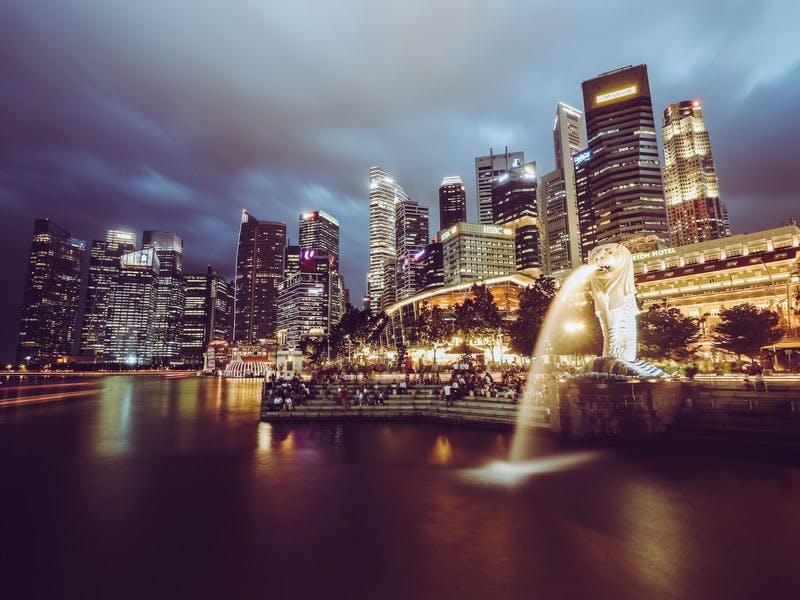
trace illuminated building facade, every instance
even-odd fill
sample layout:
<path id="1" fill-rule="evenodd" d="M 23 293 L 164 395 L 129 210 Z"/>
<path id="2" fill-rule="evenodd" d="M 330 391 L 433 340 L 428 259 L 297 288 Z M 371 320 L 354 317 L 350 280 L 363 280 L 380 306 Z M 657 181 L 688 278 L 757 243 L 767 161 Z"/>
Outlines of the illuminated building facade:
<path id="1" fill-rule="evenodd" d="M 96 362 L 105 362 L 110 340 L 110 318 L 112 289 L 121 268 L 121 256 L 134 251 L 136 246 L 136 233 L 117 230 L 108 230 L 105 240 L 94 240 L 90 250 L 87 287 L 84 308 L 83 324 L 81 332 L 81 354 L 95 357 Z"/>
<path id="2" fill-rule="evenodd" d="M 645 311 L 650 304 L 666 302 L 688 316 L 700 319 L 706 337 L 710 336 L 712 326 L 717 323 L 720 310 L 744 303 L 751 303 L 762 309 L 768 309 L 778 313 L 784 330 L 796 335 L 799 324 L 797 311 L 800 307 L 795 296 L 797 289 L 791 275 L 797 273 L 800 256 L 800 229 L 795 224 L 782 227 L 633 255 L 638 298 Z"/>
<path id="3" fill-rule="evenodd" d="M 420 264 L 415 258 L 419 253 L 424 251 L 429 242 L 429 212 L 427 208 L 412 200 L 397 202 L 395 214 L 396 258 L 395 271 L 395 295 L 397 300 L 410 296 L 417 292 L 422 286 L 423 273 Z"/>
<path id="4" fill-rule="evenodd" d="M 587 147 L 583 114 L 580 110 L 559 102 L 554 123 L 553 136 L 554 140 L 555 170 L 541 177 L 539 191 L 540 197 L 539 201 L 540 211 L 546 234 L 544 249 L 545 271 L 550 272 L 562 272 L 579 267 L 581 263 L 580 240 L 580 229 L 578 211 L 577 194 L 573 156 Z"/>
<path id="5" fill-rule="evenodd" d="M 321 339 L 329 333 L 332 324 L 331 313 L 333 307 L 341 303 L 341 298 L 332 298 L 338 288 L 336 258 L 328 253 L 311 249 L 303 249 L 301 253 L 300 270 L 292 276 L 285 279 L 278 285 L 277 314 L 277 334 L 279 347 L 291 350 L 300 349 L 303 341 L 308 338 Z"/>
<path id="6" fill-rule="evenodd" d="M 525 162 L 523 151 L 509 152 L 507 146 L 502 154 L 494 154 L 491 148 L 488 156 L 475 157 L 475 172 L 477 196 L 478 222 L 484 224 L 493 224 L 492 201 L 492 189 L 497 178 L 515 167 L 520 167 Z"/>
<path id="7" fill-rule="evenodd" d="M 135 367 L 148 367 L 153 365 L 154 336 L 154 326 L 157 300 L 159 264 L 155 248 L 149 247 L 144 249 L 124 254 L 121 258 L 120 270 L 113 286 L 111 296 L 109 362 Z"/>
<path id="8" fill-rule="evenodd" d="M 456 176 L 444 178 L 438 190 L 439 202 L 439 230 L 445 229 L 453 225 L 458 222 L 463 222 L 467 220 L 466 211 L 466 192 L 464 184 L 460 177 Z"/>
<path id="9" fill-rule="evenodd" d="M 205 274 L 185 274 L 186 288 L 183 325 L 181 335 L 181 355 L 185 364 L 197 368 L 204 365 L 203 355 L 212 343 L 230 341 L 232 336 L 234 295 L 232 285 L 228 282 L 215 270 L 210 266 Z"/>
<path id="10" fill-rule="evenodd" d="M 234 336 L 236 342 L 255 343 L 259 340 L 266 340 L 274 337 L 276 329 L 276 306 L 278 285 L 284 277 L 284 255 L 286 243 L 286 224 L 272 221 L 259 221 L 247 212 L 243 211 L 237 251 Z"/>
<path id="11" fill-rule="evenodd" d="M 158 366 L 168 366 L 179 359 L 181 350 L 181 331 L 185 298 L 185 281 L 182 274 L 183 240 L 172 232 L 154 231 L 146 230 L 143 234 L 143 248 L 153 248 L 158 258 L 159 268 L 157 282 L 155 310 L 153 326 L 153 365 Z"/>
<path id="12" fill-rule="evenodd" d="M 615 70 L 582 83 L 589 153 L 589 188 L 594 239 L 591 246 L 612 242 L 628 242 L 631 238 L 656 236 L 664 240 L 668 239 L 668 229 L 656 135 L 647 70 L 645 64 Z"/>
<path id="13" fill-rule="evenodd" d="M 17 346 L 17 361 L 32 367 L 38 367 L 56 360 L 59 356 L 71 354 L 76 327 L 81 286 L 81 266 L 85 242 L 71 238 L 71 234 L 48 219 L 37 219 L 34 224 Z"/>
<path id="14" fill-rule="evenodd" d="M 422 290 L 427 290 L 439 287 L 444 286 L 443 246 L 441 242 L 435 241 L 428 244 L 424 250 L 416 255 L 414 259 L 420 264 L 420 268 L 423 275 L 422 280 Z"/>
<path id="15" fill-rule="evenodd" d="M 497 225 L 504 225 L 514 230 L 515 267 L 518 272 L 528 269 L 542 269 L 541 226 L 538 209 L 536 164 L 532 161 L 518 167 L 513 167 L 496 179 L 492 192 L 492 220 Z"/>
<path id="16" fill-rule="evenodd" d="M 445 311 L 447 318 L 452 318 L 452 312 L 455 306 L 471 296 L 471 291 L 474 281 L 466 281 L 459 283 L 422 291 L 410 297 L 386 307 L 388 322 L 382 336 L 383 343 L 388 346 L 395 346 L 408 340 L 409 332 L 416 324 L 420 311 L 424 307 L 437 307 Z M 503 318 L 513 318 L 519 309 L 519 296 L 522 291 L 535 283 L 535 278 L 522 273 L 513 273 L 483 280 L 479 283 L 488 289 Z"/>
<path id="17" fill-rule="evenodd" d="M 300 249 L 312 249 L 326 254 L 332 261 L 329 285 L 330 289 L 331 317 L 331 327 L 339 322 L 344 311 L 343 299 L 344 295 L 344 281 L 339 270 L 340 242 L 340 226 L 338 220 L 326 212 L 318 210 L 306 212 L 300 215 L 299 232 Z M 285 278 L 289 278 L 290 274 L 288 268 L 285 272 Z"/>
<path id="18" fill-rule="evenodd" d="M 376 313 L 380 308 L 382 295 L 386 284 L 384 268 L 387 260 L 396 258 L 395 211 L 397 204 L 408 200 L 408 196 L 403 189 L 388 172 L 378 166 L 374 166 L 370 168 L 369 199 L 370 215 L 369 238 L 369 270 L 367 276 L 367 289 L 368 305 L 371 312 Z"/>
<path id="19" fill-rule="evenodd" d="M 479 281 L 513 273 L 515 269 L 514 229 L 510 227 L 501 225 L 486 225 L 462 222 L 438 233 L 438 239 L 442 242 L 444 284 L 448 286 L 468 281 Z"/>
<path id="20" fill-rule="evenodd" d="M 340 228 L 339 221 L 324 211 L 317 210 L 301 213 L 299 221 L 299 247 L 304 248 L 310 248 L 325 252 L 338 260 L 340 243 Z"/>
<path id="21" fill-rule="evenodd" d="M 727 209 L 721 201 L 715 167 L 711 151 L 709 135 L 702 116 L 702 103 L 697 99 L 671 104 L 665 109 L 662 120 L 662 137 L 664 149 L 664 166 L 663 171 L 664 191 L 672 245 L 679 246 L 729 236 L 730 232 Z"/>

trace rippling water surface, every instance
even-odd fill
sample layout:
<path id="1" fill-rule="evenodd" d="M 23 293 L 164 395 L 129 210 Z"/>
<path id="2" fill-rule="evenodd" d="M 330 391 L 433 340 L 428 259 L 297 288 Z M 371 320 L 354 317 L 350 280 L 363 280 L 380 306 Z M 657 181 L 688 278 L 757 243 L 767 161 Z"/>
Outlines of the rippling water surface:
<path id="1" fill-rule="evenodd" d="M 414 424 L 258 424 L 258 382 L 119 376 L 98 379 L 81 394 L 59 402 L 0 409 L 0 583 L 3 598 L 518 598 L 795 598 L 800 578 L 800 469 L 737 459 L 627 450 L 597 451 L 565 446 L 547 438 L 534 438 L 529 461 L 508 464 L 510 435 L 486 430 Z"/>

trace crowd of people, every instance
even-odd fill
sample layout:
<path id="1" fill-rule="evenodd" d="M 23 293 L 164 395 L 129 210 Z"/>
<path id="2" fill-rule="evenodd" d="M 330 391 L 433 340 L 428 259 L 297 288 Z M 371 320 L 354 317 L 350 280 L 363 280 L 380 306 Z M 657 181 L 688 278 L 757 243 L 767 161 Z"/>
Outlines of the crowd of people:
<path id="1" fill-rule="evenodd" d="M 431 371 L 419 373 L 408 373 L 387 383 L 380 383 L 366 376 L 360 381 L 353 374 L 335 369 L 320 370 L 311 375 L 310 384 L 306 384 L 299 375 L 271 375 L 266 379 L 263 391 L 269 410 L 293 410 L 296 406 L 305 405 L 317 390 L 327 400 L 333 399 L 336 405 L 347 411 L 354 406 L 380 406 L 385 404 L 387 396 L 413 394 L 418 386 L 440 386 L 438 396 L 445 404 L 449 406 L 466 397 L 504 398 L 516 401 L 520 398 L 525 382 L 526 368 L 507 368 L 498 379 L 482 366 L 469 363 L 458 363 L 447 371 Z"/>
<path id="2" fill-rule="evenodd" d="M 274 373 L 265 378 L 262 394 L 269 400 L 267 404 L 269 410 L 277 411 L 280 410 L 293 410 L 295 406 L 305 405 L 312 395 L 312 391 L 296 372 L 292 377 L 282 373 L 276 376 Z"/>

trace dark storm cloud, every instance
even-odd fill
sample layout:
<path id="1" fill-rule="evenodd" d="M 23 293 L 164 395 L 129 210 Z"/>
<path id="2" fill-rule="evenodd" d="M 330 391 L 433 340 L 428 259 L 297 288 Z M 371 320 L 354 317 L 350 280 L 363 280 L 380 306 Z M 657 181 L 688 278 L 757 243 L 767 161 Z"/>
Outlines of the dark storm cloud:
<path id="1" fill-rule="evenodd" d="M 545 171 L 553 167 L 551 129 L 557 100 L 581 107 L 580 81 L 626 64 L 648 63 L 657 120 L 666 103 L 701 96 L 724 194 L 736 230 L 773 226 L 797 209 L 792 174 L 797 162 L 798 121 L 791 116 L 800 99 L 800 54 L 793 27 L 800 15 L 791 3 L 698 2 L 646 3 L 420 2 L 277 3 L 264 0 L 141 0 L 137 2 L 19 0 L 0 6 L 0 206 L 4 212 L 3 275 L 10 285 L 1 335 L 4 347 L 13 345 L 33 218 L 46 215 L 88 241 L 115 227 L 173 230 L 185 239 L 186 263 L 193 270 L 211 263 L 231 275 L 240 209 L 246 207 L 259 218 L 287 221 L 290 238 L 296 239 L 299 212 L 323 208 L 342 221 L 344 274 L 356 300 L 361 296 L 367 264 L 367 171 L 375 163 L 391 171 L 413 197 L 435 209 L 436 188 L 444 175 L 460 174 L 470 193 L 469 216 L 474 217 L 473 159 L 491 147 L 521 149 Z M 430 226 L 439 223 L 434 209 Z"/>

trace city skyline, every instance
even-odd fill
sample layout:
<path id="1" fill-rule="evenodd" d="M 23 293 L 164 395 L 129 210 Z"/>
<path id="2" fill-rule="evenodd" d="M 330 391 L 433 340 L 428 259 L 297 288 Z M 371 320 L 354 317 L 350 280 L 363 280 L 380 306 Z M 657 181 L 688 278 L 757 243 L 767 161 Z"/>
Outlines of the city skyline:
<path id="1" fill-rule="evenodd" d="M 655 115 L 685 98 L 702 99 L 721 191 L 734 233 L 777 226 L 793 215 L 792 165 L 797 162 L 791 144 L 797 124 L 784 118 L 800 96 L 800 70 L 789 16 L 778 3 L 749 7 L 746 13 L 692 3 L 697 23 L 686 23 L 678 9 L 642 21 L 625 4 L 585 8 L 568 25 L 558 9 L 508 5 L 517 16 L 551 20 L 554 33 L 567 27 L 582 34 L 574 52 L 563 53 L 546 32 L 534 40 L 502 28 L 486 28 L 482 12 L 459 6 L 455 47 L 437 46 L 435 30 L 453 17 L 453 7 L 403 6 L 389 20 L 378 7 L 359 7 L 366 19 L 380 25 L 347 42 L 351 7 L 339 18 L 327 8 L 291 7 L 280 15 L 237 4 L 182 21 L 180 3 L 147 3 L 114 9 L 94 1 L 36 12 L 36 1 L 2 9 L 5 38 L 15 52 L 2 58 L 0 104 L 7 116 L 2 138 L 7 157 L 0 175 L 0 202 L 7 216 L 2 238 L 4 280 L 8 281 L 0 339 L 0 357 L 11 360 L 21 309 L 32 222 L 38 217 L 49 217 L 81 240 L 103 239 L 106 229 L 173 231 L 186 242 L 185 272 L 202 272 L 210 262 L 229 280 L 234 272 L 237 233 L 242 207 L 263 219 L 293 224 L 304 210 L 324 210 L 342 222 L 342 271 L 355 304 L 360 304 L 368 260 L 368 168 L 378 163 L 399 180 L 411 198 L 437 213 L 437 189 L 444 176 L 459 175 L 465 183 L 468 221 L 477 221 L 472 161 L 490 148 L 520 150 L 545 173 L 552 169 L 552 114 L 559 100 L 583 110 L 581 82 L 624 65 L 647 63 Z M 304 22 L 304 40 L 318 37 L 312 45 L 278 32 Z M 523 78 L 515 56 L 538 55 Z M 419 40 L 420 52 L 400 52 L 409 36 Z M 688 49 L 677 61 L 665 48 Z M 592 26 L 596 22 L 613 23 L 612 33 Z M 287 80 L 287 86 L 271 86 L 276 77 Z M 528 28 L 523 17 L 509 27 Z M 488 68 L 475 79 L 475 65 Z M 487 38 L 476 45 L 474 30 Z"/>

